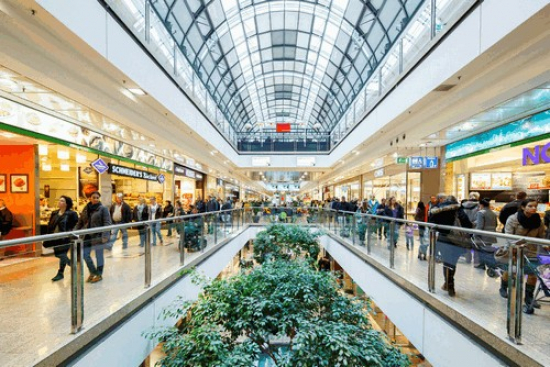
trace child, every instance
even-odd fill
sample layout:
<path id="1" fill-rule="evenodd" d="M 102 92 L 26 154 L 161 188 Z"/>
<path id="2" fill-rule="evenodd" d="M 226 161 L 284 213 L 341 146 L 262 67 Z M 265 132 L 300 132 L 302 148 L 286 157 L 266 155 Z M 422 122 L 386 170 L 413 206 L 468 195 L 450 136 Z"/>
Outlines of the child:
<path id="1" fill-rule="evenodd" d="M 414 232 L 416 225 L 411 224 L 407 223 L 405 227 L 405 231 L 406 243 L 407 250 L 411 250 L 414 249 Z"/>

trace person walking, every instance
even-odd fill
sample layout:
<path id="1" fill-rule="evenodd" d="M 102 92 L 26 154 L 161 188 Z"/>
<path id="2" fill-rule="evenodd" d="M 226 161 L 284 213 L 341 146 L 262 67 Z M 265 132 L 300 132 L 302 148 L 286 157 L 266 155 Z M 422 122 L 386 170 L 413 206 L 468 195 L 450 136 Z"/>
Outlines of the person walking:
<path id="1" fill-rule="evenodd" d="M 148 220 L 154 220 L 162 218 L 163 211 L 161 206 L 157 202 L 155 197 L 150 197 L 149 216 Z M 164 245 L 163 238 L 160 230 L 161 228 L 161 222 L 156 222 L 151 224 L 152 246 L 156 246 L 157 242 L 157 236 L 161 246 Z"/>
<path id="2" fill-rule="evenodd" d="M 385 221 L 380 219 L 377 219 L 378 231 L 377 229 L 379 239 L 381 239 L 383 234 L 385 239 L 387 236 L 387 230 Z M 382 198 L 379 205 L 377 206 L 376 213 L 377 216 L 384 216 L 384 215 L 386 208 L 386 199 Z"/>
<path id="3" fill-rule="evenodd" d="M 535 199 L 528 198 L 520 202 L 517 212 L 509 216 L 506 222 L 505 233 L 515 235 L 537 238 L 545 238 L 546 234 L 546 229 L 537 211 L 538 201 Z M 540 308 L 540 304 L 533 302 L 534 293 L 537 282 L 537 277 L 534 273 L 526 271 L 527 277 L 525 287 L 525 297 L 524 299 L 526 307 L 524 311 L 532 306 L 535 308 Z M 499 292 L 502 298 L 508 298 L 508 280 L 509 274 L 507 270 L 502 274 L 501 281 Z M 535 258 L 538 254 L 538 245 L 527 243 L 525 254 L 528 258 Z"/>
<path id="4" fill-rule="evenodd" d="M 133 222 L 141 222 L 149 220 L 149 207 L 147 206 L 145 198 L 140 197 L 138 205 L 134 206 L 133 213 Z M 146 242 L 147 236 L 147 229 L 145 225 L 138 225 L 137 227 L 139 235 L 140 243 L 139 247 L 144 247 Z"/>
<path id="5" fill-rule="evenodd" d="M 469 198 L 468 200 L 464 200 L 461 204 L 462 209 L 467 216 L 471 223 L 475 226 L 476 215 L 479 210 L 479 200 L 480 196 L 479 192 L 470 192 Z M 472 263 L 472 251 L 466 251 L 464 256 L 467 263 Z M 474 263 L 475 265 L 475 260 Z"/>
<path id="6" fill-rule="evenodd" d="M 490 202 L 486 199 L 484 199 L 479 202 L 479 209 L 476 214 L 475 225 L 475 229 L 491 232 L 495 232 L 497 225 L 497 217 L 490 207 Z M 481 247 L 493 247 L 490 245 L 497 243 L 497 238 L 493 236 L 479 235 L 474 235 L 474 241 Z M 485 264 L 480 259 L 480 255 L 476 248 L 474 248 L 474 268 L 485 269 Z"/>
<path id="7" fill-rule="evenodd" d="M 49 234 L 72 231 L 78 222 L 78 214 L 72 210 L 73 206 L 73 202 L 71 198 L 67 196 L 61 196 L 58 201 L 58 210 L 52 212 L 49 221 L 47 228 L 47 233 Z M 67 265 L 70 265 L 68 254 L 70 246 L 70 239 L 68 236 L 65 238 L 57 239 L 44 242 L 43 246 L 47 248 L 53 247 L 54 253 L 59 260 L 59 268 L 57 274 L 50 280 L 57 281 L 64 279 L 64 271 Z"/>
<path id="8" fill-rule="evenodd" d="M 449 296 L 453 297 L 456 295 L 454 278 L 456 271 L 457 262 L 461 255 L 466 251 L 465 247 L 456 244 L 451 241 L 451 230 L 440 229 L 435 249 L 441 253 L 443 261 L 443 269 L 445 282 L 442 287 L 443 290 L 448 291 Z M 430 210 L 429 221 L 431 223 L 448 226 L 454 226 L 459 223 L 461 227 L 468 228 L 472 228 L 472 224 L 464 212 L 454 196 L 448 196 L 443 193 L 439 193 L 436 198 L 438 203 L 432 206 Z"/>
<path id="9" fill-rule="evenodd" d="M 4 240 L 11 230 L 13 226 L 13 215 L 11 211 L 7 207 L 4 200 L 0 198 L 0 241 Z M 0 260 L 3 260 L 4 256 L 4 249 L 0 247 Z"/>
<path id="10" fill-rule="evenodd" d="M 84 259 L 88 268 L 90 275 L 87 281 L 92 283 L 101 282 L 104 268 L 104 245 L 110 240 L 110 231 L 106 231 L 85 235 L 84 240 Z M 100 200 L 101 194 L 97 191 L 90 193 L 89 203 L 85 206 L 75 227 L 76 230 L 97 228 L 105 226 L 110 226 L 112 223 L 108 208 L 103 205 Z M 95 251 L 97 266 L 95 265 L 91 255 L 91 250 Z"/>
<path id="11" fill-rule="evenodd" d="M 118 193 L 115 198 L 115 203 L 111 204 L 110 213 L 113 224 L 124 224 L 132 222 L 132 211 L 130 207 L 123 199 L 123 193 Z M 128 246 L 128 228 L 118 228 L 111 231 L 111 238 L 109 243 L 105 248 L 111 251 L 116 240 L 120 231 L 122 234 L 122 249 L 124 254 L 127 250 Z"/>
<path id="12" fill-rule="evenodd" d="M 420 224 L 418 228 L 419 238 L 419 244 L 418 259 L 423 260 L 427 260 L 427 253 L 428 245 L 426 237 L 426 227 Z M 425 212 L 426 208 L 424 202 L 419 201 L 415 213 L 414 220 L 418 222 L 426 222 Z"/>
<path id="13" fill-rule="evenodd" d="M 387 204 L 384 209 L 384 216 L 393 218 L 398 219 L 404 219 L 404 210 L 402 206 L 397 202 L 395 197 L 390 197 Z M 393 237 L 393 244 L 391 242 L 391 233 L 389 233 L 390 228 L 389 223 L 392 221 L 386 221 L 385 226 L 386 224 L 386 235 L 388 243 L 388 249 L 392 244 L 395 248 L 398 241 L 399 235 L 399 230 L 402 224 L 398 222 L 395 223 Z"/>
<path id="14" fill-rule="evenodd" d="M 173 218 L 175 213 L 175 209 L 170 200 L 167 200 L 166 199 L 162 217 L 165 218 Z M 166 236 L 170 238 L 173 234 L 173 229 L 175 226 L 174 220 L 169 222 L 167 222 L 167 232 Z"/>

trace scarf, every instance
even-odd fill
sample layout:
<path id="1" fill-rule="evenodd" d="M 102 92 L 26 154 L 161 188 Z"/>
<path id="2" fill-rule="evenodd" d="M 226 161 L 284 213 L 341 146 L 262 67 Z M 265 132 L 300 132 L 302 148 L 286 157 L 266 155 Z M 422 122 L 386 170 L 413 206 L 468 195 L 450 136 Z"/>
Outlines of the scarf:
<path id="1" fill-rule="evenodd" d="M 526 216 L 523 210 L 518 210 L 517 215 L 518 220 L 522 227 L 523 227 L 530 230 L 533 229 L 539 228 L 541 225 L 541 220 L 540 216 L 536 213 L 532 215 L 529 217 Z"/>

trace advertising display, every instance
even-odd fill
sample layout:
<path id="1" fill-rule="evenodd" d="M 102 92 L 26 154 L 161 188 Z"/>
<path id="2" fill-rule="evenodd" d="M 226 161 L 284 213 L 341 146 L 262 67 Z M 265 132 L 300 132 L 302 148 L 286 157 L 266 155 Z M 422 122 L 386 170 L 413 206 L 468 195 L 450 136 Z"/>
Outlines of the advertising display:
<path id="1" fill-rule="evenodd" d="M 471 173 L 471 181 L 470 190 L 512 190 L 512 173 Z"/>

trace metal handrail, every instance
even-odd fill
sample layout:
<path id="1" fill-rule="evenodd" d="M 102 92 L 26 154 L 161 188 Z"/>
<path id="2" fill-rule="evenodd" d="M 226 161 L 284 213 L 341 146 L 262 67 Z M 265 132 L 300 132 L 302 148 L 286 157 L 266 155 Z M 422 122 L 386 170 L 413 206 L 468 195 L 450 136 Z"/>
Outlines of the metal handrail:
<path id="1" fill-rule="evenodd" d="M 137 222 L 133 222 L 93 228 L 68 231 L 51 234 L 39 235 L 1 241 L 0 242 L 0 249 L 17 245 L 33 243 L 65 238 L 69 236 L 76 238 L 80 236 L 111 231 L 117 229 L 125 229 L 137 226 L 147 226 L 158 223 L 168 222 L 172 222 L 209 216 L 229 212 L 238 212 L 243 210 L 241 209 L 229 209 L 210 212 L 191 214 L 180 216 L 157 219 Z"/>
<path id="2" fill-rule="evenodd" d="M 387 222 L 396 222 L 404 224 L 414 224 L 438 231 L 439 230 L 453 230 L 470 234 L 502 238 L 516 242 L 519 241 L 527 241 L 530 243 L 536 244 L 540 246 L 550 246 L 550 240 L 546 239 L 509 234 L 498 232 L 487 231 L 461 227 L 455 226 L 443 225 L 426 222 L 422 222 L 411 220 L 369 214 L 363 213 L 344 211 L 338 211 L 331 209 L 330 212 L 347 214 L 352 215 L 366 217 L 374 219 L 383 220 Z"/>

